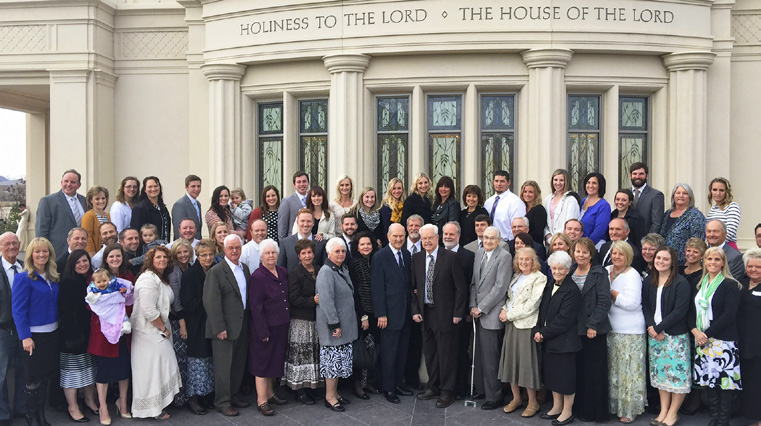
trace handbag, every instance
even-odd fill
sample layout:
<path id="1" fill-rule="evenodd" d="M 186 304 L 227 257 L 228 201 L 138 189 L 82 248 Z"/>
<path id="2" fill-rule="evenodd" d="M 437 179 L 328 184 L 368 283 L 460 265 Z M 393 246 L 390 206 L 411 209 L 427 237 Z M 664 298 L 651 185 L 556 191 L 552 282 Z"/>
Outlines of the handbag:
<path id="1" fill-rule="evenodd" d="M 377 347 L 374 341 L 373 335 L 368 332 L 363 331 L 357 339 L 352 342 L 353 348 L 353 365 L 354 369 L 374 369 L 376 366 L 378 356 Z"/>

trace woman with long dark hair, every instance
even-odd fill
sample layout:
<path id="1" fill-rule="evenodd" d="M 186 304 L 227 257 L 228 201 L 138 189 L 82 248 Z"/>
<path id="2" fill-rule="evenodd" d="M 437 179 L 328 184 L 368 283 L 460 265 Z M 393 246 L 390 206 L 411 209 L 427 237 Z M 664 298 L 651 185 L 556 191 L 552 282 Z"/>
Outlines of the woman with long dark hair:
<path id="1" fill-rule="evenodd" d="M 443 235 L 443 226 L 447 223 L 453 221 L 457 221 L 460 213 L 460 205 L 457 199 L 455 186 L 451 177 L 447 176 L 443 176 L 439 180 L 436 185 L 435 195 L 433 209 L 431 216 L 431 222 L 439 228 L 439 235 Z M 443 240 L 439 242 L 443 247 Z"/>
<path id="2" fill-rule="evenodd" d="M 326 241 L 336 235 L 336 219 L 335 215 L 331 213 L 326 195 L 323 189 L 319 186 L 313 186 L 308 192 L 306 199 L 306 208 L 311 211 L 314 221 L 312 232 L 313 239 L 318 242 L 321 241 Z M 297 233 L 298 227 L 294 222 L 292 233 Z"/>
<path id="3" fill-rule="evenodd" d="M 233 218 L 230 202 L 230 190 L 224 185 L 214 189 L 211 200 L 211 205 L 205 216 L 206 223 L 210 231 L 213 225 L 218 222 L 226 223 L 229 233 L 237 233 L 241 238 L 244 238 L 245 232 L 241 230 L 237 231 L 234 229 Z"/>
<path id="4" fill-rule="evenodd" d="M 351 252 L 349 268 L 349 275 L 354 286 L 354 304 L 357 315 L 359 328 L 367 333 L 362 333 L 363 343 L 370 344 L 366 339 L 371 340 L 374 344 L 380 341 L 378 326 L 373 311 L 370 276 L 372 257 L 377 250 L 373 235 L 365 230 L 354 235 L 351 247 Z M 368 369 L 354 369 L 354 392 L 360 399 L 370 399 L 365 390 L 375 393 L 379 392 L 367 381 L 371 378 L 375 378 L 376 372 Z M 367 337 L 368 333 L 371 337 Z"/>
<path id="5" fill-rule="evenodd" d="M 246 241 L 250 241 L 254 238 L 251 234 L 251 226 L 254 221 L 261 218 L 267 225 L 267 238 L 272 239 L 278 243 L 277 221 L 278 223 L 278 209 L 281 201 L 279 191 L 274 185 L 268 185 L 263 188 L 260 200 L 260 206 L 254 209 L 249 217 L 248 229 L 246 237 Z"/>
<path id="6" fill-rule="evenodd" d="M 157 239 L 167 241 L 171 241 L 170 237 L 171 229 L 171 218 L 168 210 L 163 200 L 163 190 L 159 178 L 154 176 L 149 176 L 143 179 L 143 189 L 137 203 L 132 210 L 132 216 L 130 222 L 130 228 L 138 230 L 144 225 L 148 223 L 153 224 L 158 229 Z"/>

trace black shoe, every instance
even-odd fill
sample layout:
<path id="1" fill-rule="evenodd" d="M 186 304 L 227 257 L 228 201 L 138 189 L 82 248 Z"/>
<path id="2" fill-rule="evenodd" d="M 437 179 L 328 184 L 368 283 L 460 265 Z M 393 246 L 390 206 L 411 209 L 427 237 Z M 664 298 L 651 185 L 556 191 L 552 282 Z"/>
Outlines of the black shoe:
<path id="1" fill-rule="evenodd" d="M 351 401 L 342 397 L 341 398 L 339 395 L 338 402 L 343 405 L 347 405 L 351 403 Z"/>
<path id="2" fill-rule="evenodd" d="M 72 422 L 81 423 L 89 422 L 90 420 L 90 419 L 83 415 L 81 418 L 77 419 L 73 418 L 73 416 L 67 411 L 67 413 L 69 417 Z"/>
<path id="3" fill-rule="evenodd" d="M 572 414 L 570 417 L 563 421 L 560 421 L 556 419 L 552 421 L 552 425 L 557 426 L 562 426 L 567 425 L 573 422 L 574 422 L 574 417 Z"/>
<path id="4" fill-rule="evenodd" d="M 314 405 L 315 403 L 314 399 L 313 399 L 308 395 L 304 389 L 300 389 L 296 391 L 296 400 L 301 403 L 305 405 Z"/>
<path id="5" fill-rule="evenodd" d="M 440 397 L 440 393 L 434 391 L 430 389 L 428 389 L 424 391 L 417 394 L 416 398 L 419 400 L 430 400 L 437 399 Z"/>
<path id="6" fill-rule="evenodd" d="M 333 405 L 331 404 L 326 400 L 324 400 L 325 407 L 331 409 L 332 411 L 339 412 L 344 412 L 345 408 L 342 406 L 340 401 Z"/>
<path id="7" fill-rule="evenodd" d="M 476 400 L 478 400 L 485 399 L 485 395 L 481 393 L 477 393 L 477 392 L 473 394 L 472 393 L 471 399 Z"/>
<path id="8" fill-rule="evenodd" d="M 400 400 L 397 395 L 393 392 L 385 392 L 383 393 L 387 401 L 391 403 L 398 404 L 400 403 Z"/>
<path id="9" fill-rule="evenodd" d="M 381 392 L 372 385 L 371 384 L 367 384 L 364 388 L 365 391 L 371 394 L 380 394 Z"/>
<path id="10" fill-rule="evenodd" d="M 233 407 L 238 409 L 243 408 L 249 407 L 250 406 L 250 402 L 244 400 L 238 397 L 233 397 L 230 402 L 230 403 Z"/>
<path id="11" fill-rule="evenodd" d="M 369 400 L 370 398 L 368 394 L 363 391 L 361 393 L 355 389 L 353 392 L 359 399 L 365 400 Z"/>
<path id="12" fill-rule="evenodd" d="M 442 394 L 440 398 L 437 400 L 436 405 L 437 408 L 444 408 L 448 407 L 452 404 L 454 400 L 451 394 Z"/>
<path id="13" fill-rule="evenodd" d="M 540 415 L 541 420 L 542 419 L 549 420 L 554 420 L 558 418 L 560 414 L 561 413 L 555 414 L 549 414 L 549 412 L 547 412 Z"/>
<path id="14" fill-rule="evenodd" d="M 492 410 L 503 407 L 501 403 L 496 401 L 486 401 L 481 407 L 481 409 L 486 410 Z"/>
<path id="15" fill-rule="evenodd" d="M 402 387 L 396 387 L 393 393 L 397 394 L 395 395 L 406 396 L 412 396 L 413 394 L 413 392 Z"/>

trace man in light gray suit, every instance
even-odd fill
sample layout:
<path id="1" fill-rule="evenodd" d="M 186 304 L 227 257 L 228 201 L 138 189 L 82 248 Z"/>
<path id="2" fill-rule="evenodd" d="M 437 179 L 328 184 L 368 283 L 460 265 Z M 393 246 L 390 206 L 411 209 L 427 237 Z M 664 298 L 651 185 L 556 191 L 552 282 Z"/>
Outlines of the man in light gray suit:
<path id="1" fill-rule="evenodd" d="M 296 220 L 298 230 L 296 234 L 290 235 L 285 238 L 280 240 L 279 245 L 280 249 L 277 264 L 290 270 L 301 263 L 295 249 L 296 242 L 301 239 L 313 239 L 311 232 L 314 223 L 314 219 L 311 212 L 307 209 L 303 209 L 297 213 Z M 323 264 L 326 257 L 326 241 L 314 241 L 315 245 L 314 259 L 313 262 L 316 268 L 320 268 Z"/>
<path id="2" fill-rule="evenodd" d="M 248 348 L 248 329 L 250 310 L 247 304 L 247 284 L 250 274 L 248 266 L 240 261 L 242 246 L 241 238 L 233 233 L 224 239 L 224 259 L 209 269 L 205 279 L 202 299 L 207 315 L 205 336 L 212 340 L 215 392 L 214 406 L 225 416 L 239 416 L 238 408 L 248 407 L 250 403 L 237 396 L 242 380 Z"/>
<path id="3" fill-rule="evenodd" d="M 86 210 L 86 198 L 76 192 L 81 187 L 81 174 L 72 168 L 64 172 L 61 183 L 61 190 L 57 192 L 44 197 L 39 202 L 35 227 L 36 237 L 45 237 L 51 242 L 57 255 L 66 251 L 68 246 L 66 240 L 69 232 L 72 228 L 81 226 L 81 220 Z"/>
<path id="4" fill-rule="evenodd" d="M 171 215 L 173 223 L 173 235 L 176 239 L 180 238 L 180 225 L 184 218 L 192 218 L 196 226 L 195 239 L 200 241 L 201 237 L 201 229 L 203 221 L 203 215 L 200 202 L 198 200 L 202 186 L 201 178 L 192 174 L 185 177 L 185 182 L 186 194 L 175 202 L 172 208 Z"/>
<path id="5" fill-rule="evenodd" d="M 470 287 L 470 314 L 477 323 L 477 343 L 475 364 L 482 374 L 478 382 L 483 384 L 483 392 L 486 396 L 486 401 L 481 408 L 485 410 L 492 410 L 502 406 L 502 386 L 498 375 L 501 350 L 504 331 L 504 325 L 499 318 L 500 311 L 504 305 L 507 297 L 508 286 L 512 276 L 512 257 L 508 251 L 500 247 L 501 236 L 498 228 L 491 226 L 484 231 L 483 242 L 484 247 L 478 250 L 475 257 L 473 277 Z"/>
<path id="6" fill-rule="evenodd" d="M 304 171 L 297 171 L 293 176 L 293 184 L 296 192 L 289 196 L 283 199 L 278 210 L 278 235 L 281 240 L 292 234 L 292 229 L 297 217 L 299 210 L 306 207 L 306 198 L 309 188 L 309 177 Z"/>
<path id="7" fill-rule="evenodd" d="M 746 277 L 745 268 L 741 253 L 736 249 L 726 243 L 727 232 L 725 223 L 717 219 L 709 221 L 706 225 L 706 241 L 710 247 L 721 247 L 725 253 L 729 270 L 735 279 L 739 281 Z"/>
<path id="8" fill-rule="evenodd" d="M 664 209 L 664 194 L 660 191 L 647 185 L 647 181 L 649 170 L 647 165 L 641 162 L 635 162 L 630 167 L 630 177 L 632 184 L 631 190 L 634 195 L 634 200 L 632 206 L 636 212 L 640 214 L 644 220 L 644 227 L 647 233 L 660 233 L 661 224 L 663 219 Z"/>

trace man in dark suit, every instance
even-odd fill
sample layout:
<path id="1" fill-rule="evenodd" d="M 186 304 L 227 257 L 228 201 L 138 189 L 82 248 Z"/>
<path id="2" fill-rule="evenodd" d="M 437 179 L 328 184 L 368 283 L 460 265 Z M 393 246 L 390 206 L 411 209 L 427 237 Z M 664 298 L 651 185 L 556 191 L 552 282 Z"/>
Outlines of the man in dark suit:
<path id="1" fill-rule="evenodd" d="M 634 241 L 629 239 L 630 229 L 627 221 L 622 218 L 615 218 L 610 220 L 609 225 L 609 240 L 602 245 L 593 264 L 600 265 L 604 267 L 612 265 L 612 261 L 610 252 L 613 242 L 620 241 L 625 241 L 629 243 L 633 251 L 633 257 L 631 267 L 641 273 L 648 267 L 642 256 L 639 246 L 639 242 Z"/>
<path id="2" fill-rule="evenodd" d="M 68 233 L 66 241 L 67 243 L 67 250 L 58 254 L 56 261 L 58 273 L 62 274 L 64 270 L 69 254 L 75 250 L 80 249 L 85 249 L 87 244 L 88 236 L 87 232 L 82 227 L 73 227 Z"/>
<path id="3" fill-rule="evenodd" d="M 381 249 L 373 258 L 371 273 L 371 285 L 373 309 L 376 316 L 380 335 L 380 360 L 382 381 L 381 389 L 389 402 L 398 404 L 400 401 L 397 395 L 412 395 L 412 392 L 402 387 L 406 362 L 410 328 L 410 296 L 411 256 L 403 250 L 405 231 L 402 225 L 395 223 L 390 226 L 387 234 L 389 245 Z"/>
<path id="4" fill-rule="evenodd" d="M 467 313 L 467 284 L 460 264 L 455 253 L 439 248 L 438 241 L 438 229 L 435 225 L 427 224 L 421 228 L 421 239 L 424 250 L 412 256 L 412 277 L 411 281 L 413 292 L 411 307 L 413 321 L 423 324 L 423 350 L 429 377 L 428 389 L 418 394 L 417 398 L 421 400 L 437 399 L 436 406 L 444 409 L 453 403 L 456 383 L 458 331 L 457 326 Z"/>
<path id="5" fill-rule="evenodd" d="M 63 173 L 61 184 L 61 190 L 57 192 L 44 197 L 40 201 L 38 206 L 35 230 L 37 237 L 45 237 L 51 242 L 57 254 L 65 252 L 67 248 L 66 240 L 68 233 L 72 228 L 81 226 L 81 220 L 86 210 L 86 198 L 76 192 L 81 187 L 81 175 L 75 170 L 71 169 Z"/>
<path id="6" fill-rule="evenodd" d="M 171 214 L 173 225 L 173 234 L 175 239 L 179 238 L 180 232 L 179 227 L 184 218 L 190 218 L 194 221 L 196 230 L 195 239 L 199 240 L 202 238 L 201 233 L 203 219 L 203 215 L 200 202 L 198 200 L 202 187 L 202 182 L 201 178 L 192 174 L 185 177 L 185 184 L 186 194 L 176 201 L 172 208 Z"/>
<path id="7" fill-rule="evenodd" d="M 298 230 L 296 234 L 290 235 L 285 238 L 281 239 L 279 245 L 280 249 L 278 257 L 278 265 L 284 267 L 289 270 L 301 263 L 295 250 L 296 242 L 301 239 L 308 239 L 313 240 L 312 229 L 314 223 L 314 219 L 311 212 L 307 209 L 303 209 L 298 212 L 296 221 Z M 319 269 L 323 264 L 326 257 L 326 253 L 325 249 L 326 241 L 315 241 L 314 263 L 315 267 Z"/>
<path id="8" fill-rule="evenodd" d="M 15 275 L 23 272 L 23 261 L 17 258 L 20 249 L 19 240 L 15 234 L 10 231 L 0 235 L 0 247 L 2 270 L 0 274 L 0 424 L 10 425 L 13 412 L 21 414 L 25 413 L 25 399 L 23 395 L 25 381 L 20 366 L 15 368 L 13 374 L 8 373 L 14 366 L 19 364 L 18 355 L 22 350 L 12 315 L 12 285 Z M 15 394 L 13 406 L 11 406 L 8 396 L 6 379 L 15 379 Z"/>
<path id="9" fill-rule="evenodd" d="M 297 171 L 293 176 L 293 185 L 296 192 L 283 199 L 278 210 L 278 234 L 281 241 L 288 236 L 292 234 L 293 225 L 296 220 L 299 210 L 306 207 L 306 198 L 309 188 L 309 177 L 304 171 Z"/>
<path id="10" fill-rule="evenodd" d="M 354 234 L 356 231 L 358 226 L 356 217 L 346 212 L 340 219 L 340 228 L 342 233 L 341 237 L 343 238 L 347 248 L 346 257 L 345 263 L 351 264 L 351 245 Z"/>
<path id="11" fill-rule="evenodd" d="M 511 223 L 511 227 L 514 237 L 520 233 L 529 233 L 529 219 L 524 216 L 513 219 Z M 539 242 L 533 241 L 533 247 L 539 259 L 546 260 L 546 255 L 545 250 L 543 245 Z M 508 241 L 508 244 L 511 256 L 514 256 L 515 252 L 515 238 L 511 239 L 513 240 Z"/>
<path id="12" fill-rule="evenodd" d="M 634 198 L 632 207 L 643 217 L 645 233 L 660 233 L 661 224 L 663 219 L 664 209 L 664 194 L 660 191 L 647 185 L 647 181 L 649 170 L 647 165 L 641 162 L 635 162 L 629 168 L 632 185 L 632 191 Z"/>
<path id="13" fill-rule="evenodd" d="M 422 329 L 421 324 L 414 322 L 410 322 L 410 336 L 404 375 L 407 385 L 420 389 L 422 389 L 419 372 L 422 355 Z M 419 230 L 424 224 L 424 220 L 420 215 L 414 214 L 407 219 L 406 225 L 407 237 L 401 250 L 411 256 L 422 251 L 422 247 Z"/>
<path id="14" fill-rule="evenodd" d="M 225 258 L 209 269 L 204 283 L 203 304 L 207 314 L 206 337 L 212 339 L 212 345 L 215 388 L 215 406 L 224 416 L 236 416 L 240 413 L 235 409 L 250 406 L 248 402 L 240 398 L 238 394 L 243 376 L 248 348 L 248 327 L 250 311 L 247 305 L 247 284 L 250 274 L 248 267 L 240 261 L 242 242 L 236 234 L 230 234 L 224 241 Z"/>
<path id="15" fill-rule="evenodd" d="M 709 247 L 721 247 L 725 253 L 729 270 L 734 278 L 739 281 L 746 277 L 745 268 L 741 253 L 736 249 L 726 243 L 727 232 L 725 223 L 717 219 L 709 221 L 706 225 L 706 241 Z"/>

